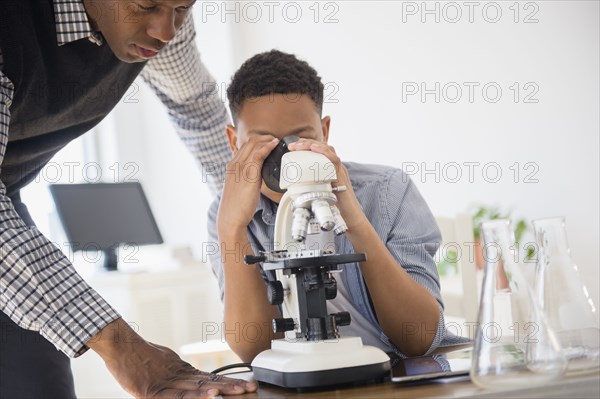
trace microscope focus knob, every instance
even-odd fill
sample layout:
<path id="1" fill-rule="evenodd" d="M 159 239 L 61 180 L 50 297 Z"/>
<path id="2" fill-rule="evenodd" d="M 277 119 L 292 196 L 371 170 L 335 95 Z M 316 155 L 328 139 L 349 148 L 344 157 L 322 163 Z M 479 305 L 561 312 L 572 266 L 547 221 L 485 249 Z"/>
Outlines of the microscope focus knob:
<path id="1" fill-rule="evenodd" d="M 273 332 L 278 333 L 282 333 L 288 331 L 294 330 L 295 326 L 295 324 L 294 319 L 290 318 L 276 318 L 278 319 L 273 319 L 272 324 Z"/>
<path id="2" fill-rule="evenodd" d="M 349 312 L 343 311 L 335 314 L 334 313 L 335 321 L 337 326 L 346 326 L 351 324 L 351 316 Z"/>
<path id="3" fill-rule="evenodd" d="M 325 287 L 325 296 L 326 300 L 331 300 L 337 297 L 337 284 L 333 284 Z"/>
<path id="4" fill-rule="evenodd" d="M 278 279 L 274 281 L 268 281 L 268 290 L 267 292 L 268 296 L 268 300 L 271 305 L 282 305 L 284 298 L 284 289 L 282 283 Z"/>
<path id="5" fill-rule="evenodd" d="M 267 261 L 265 256 L 263 256 L 245 255 L 243 259 L 245 264 L 248 265 L 252 265 L 258 263 Z"/>

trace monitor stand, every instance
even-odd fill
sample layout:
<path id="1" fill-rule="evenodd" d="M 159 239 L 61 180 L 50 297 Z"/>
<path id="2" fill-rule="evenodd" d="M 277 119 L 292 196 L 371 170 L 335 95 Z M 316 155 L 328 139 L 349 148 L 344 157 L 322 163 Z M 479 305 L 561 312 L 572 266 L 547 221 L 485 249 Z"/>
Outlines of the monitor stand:
<path id="1" fill-rule="evenodd" d="M 118 247 L 115 246 L 110 248 L 102 250 L 104 260 L 103 264 L 105 271 L 118 271 L 118 250 L 117 252 Z"/>

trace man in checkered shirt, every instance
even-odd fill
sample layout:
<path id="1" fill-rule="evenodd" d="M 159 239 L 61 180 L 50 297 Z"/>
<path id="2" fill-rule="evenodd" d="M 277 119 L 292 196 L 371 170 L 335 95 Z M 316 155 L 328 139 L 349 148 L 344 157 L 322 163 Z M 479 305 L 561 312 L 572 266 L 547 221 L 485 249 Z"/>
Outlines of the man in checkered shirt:
<path id="1" fill-rule="evenodd" d="M 194 42 L 195 34 L 190 10 L 196 0 L 1 0 L 0 7 L 0 305 L 1 350 L 0 355 L 0 397 L 70 398 L 75 396 L 69 360 L 91 348 L 100 355 L 115 378 L 128 392 L 137 397 L 196 397 L 219 394 L 236 394 L 256 390 L 256 384 L 200 372 L 184 362 L 172 350 L 149 343 L 136 334 L 111 306 L 83 281 L 63 254 L 37 230 L 19 196 L 20 189 L 31 182 L 53 155 L 70 141 L 89 130 L 106 116 L 140 73 L 166 106 L 180 136 L 201 165 L 225 163 L 229 156 L 224 130 L 229 118 L 217 94 L 208 91 L 215 83 L 201 62 Z M 221 189 L 222 177 L 215 173 L 210 186 L 214 194 Z"/>

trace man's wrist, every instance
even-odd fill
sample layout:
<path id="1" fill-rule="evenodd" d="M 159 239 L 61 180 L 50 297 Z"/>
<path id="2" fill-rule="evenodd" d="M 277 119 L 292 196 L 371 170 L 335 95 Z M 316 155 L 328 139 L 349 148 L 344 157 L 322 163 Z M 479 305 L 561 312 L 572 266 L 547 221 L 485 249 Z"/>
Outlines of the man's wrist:
<path id="1" fill-rule="evenodd" d="M 122 318 L 118 318 L 106 326 L 97 334 L 87 342 L 87 346 L 96 352 L 106 361 L 121 356 L 126 351 L 134 345 L 144 342 L 143 338 L 136 333 Z"/>
<path id="2" fill-rule="evenodd" d="M 371 228 L 372 226 L 369 220 L 364 213 L 365 212 L 360 211 L 354 216 L 345 221 L 348 228 L 347 235 L 358 235 L 363 232 L 368 228 Z"/>

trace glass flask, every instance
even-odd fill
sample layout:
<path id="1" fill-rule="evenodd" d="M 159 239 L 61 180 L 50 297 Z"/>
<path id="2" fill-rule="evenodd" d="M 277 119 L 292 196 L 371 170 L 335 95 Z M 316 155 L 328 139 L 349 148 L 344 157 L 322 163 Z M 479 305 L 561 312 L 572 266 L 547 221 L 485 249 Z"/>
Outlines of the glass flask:
<path id="1" fill-rule="evenodd" d="M 534 285 L 537 298 L 545 314 L 549 325 L 555 333 L 561 346 L 563 353 L 568 361 L 567 374 L 591 371 L 598 371 L 600 367 L 600 333 L 597 307 L 590 296 L 589 292 L 578 275 L 577 267 L 571 259 L 567 238 L 564 217 L 559 217 L 534 220 L 533 224 L 538 248 L 538 259 Z"/>
<path id="2" fill-rule="evenodd" d="M 520 269 L 510 221 L 504 219 L 484 222 L 480 225 L 483 239 L 485 268 L 470 376 L 474 383 L 485 388 L 500 388 L 514 386 L 532 386 L 554 380 L 564 373 L 567 363 L 556 337 L 547 324 L 543 313 L 531 288 Z"/>

